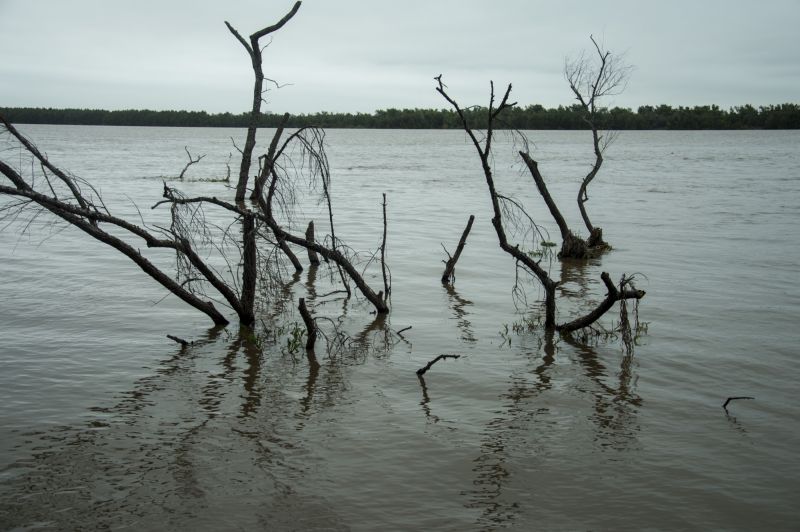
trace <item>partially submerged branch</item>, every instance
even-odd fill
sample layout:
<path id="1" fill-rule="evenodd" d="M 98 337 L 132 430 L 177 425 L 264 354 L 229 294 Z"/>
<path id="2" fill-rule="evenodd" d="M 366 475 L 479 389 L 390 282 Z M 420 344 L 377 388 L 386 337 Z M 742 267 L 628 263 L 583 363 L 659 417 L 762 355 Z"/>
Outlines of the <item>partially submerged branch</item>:
<path id="1" fill-rule="evenodd" d="M 455 274 L 454 272 L 456 264 L 465 246 L 467 238 L 471 230 L 475 218 L 474 215 L 470 215 L 466 226 L 462 233 L 454 255 L 450 256 L 448 252 L 448 259 L 445 263 L 445 269 L 441 278 L 442 284 L 452 284 L 455 280 Z"/>
<path id="2" fill-rule="evenodd" d="M 383 232 L 380 250 L 380 258 L 384 290 L 384 300 L 388 300 L 391 293 L 391 287 L 386 262 L 386 252 L 387 230 L 387 209 L 386 194 L 383 192 L 383 201 L 382 205 L 383 209 Z"/>
<path id="3" fill-rule="evenodd" d="M 324 133 L 317 128 L 309 127 L 297 131 L 288 136 L 282 145 L 275 153 L 274 161 L 270 168 L 268 177 L 269 186 L 256 200 L 260 211 L 259 215 L 273 233 L 280 244 L 288 248 L 287 244 L 298 245 L 321 256 L 335 265 L 345 288 L 350 296 L 348 280 L 352 281 L 363 295 L 375 308 L 378 314 L 388 313 L 389 308 L 383 291 L 376 293 L 367 283 L 344 252 L 344 248 L 336 236 L 333 223 L 333 212 L 330 194 L 330 170 L 324 145 Z M 275 216 L 275 204 L 278 190 L 283 183 L 290 181 L 285 169 L 278 161 L 284 156 L 290 143 L 298 143 L 302 151 L 306 169 L 310 174 L 310 180 L 319 179 L 322 185 L 324 198 L 326 202 L 331 230 L 329 247 L 312 238 L 305 237 L 291 233 L 278 222 Z M 302 269 L 301 265 L 293 260 L 298 271 Z"/>
<path id="4" fill-rule="evenodd" d="M 197 163 L 204 158 L 206 154 L 201 155 L 195 158 L 192 155 L 189 151 L 187 146 L 185 146 L 185 150 L 187 154 L 189 160 L 183 169 L 180 173 L 178 177 L 179 180 L 183 180 L 185 174 L 189 167 Z"/>
<path id="5" fill-rule="evenodd" d="M 510 244 L 505 229 L 501 201 L 504 197 L 496 190 L 491 163 L 491 146 L 495 119 L 505 110 L 514 105 L 507 102 L 512 88 L 509 84 L 499 106 L 495 108 L 494 84 L 490 83 L 490 98 L 483 140 L 479 140 L 458 103 L 449 95 L 440 75 L 435 78 L 438 84 L 436 89 L 454 108 L 461 121 L 463 129 L 471 140 L 479 156 L 484 176 L 489 192 L 494 214 L 492 221 L 501 249 L 514 258 L 517 264 L 538 278 L 544 289 L 545 295 L 545 329 L 569 331 L 590 325 L 611 308 L 617 300 L 633 298 L 640 299 L 645 295 L 644 291 L 625 288 L 618 290 L 611 282 L 607 273 L 603 273 L 601 277 L 608 290 L 607 298 L 593 311 L 582 318 L 566 324 L 556 325 L 556 292 L 559 282 L 552 279 L 546 270 L 518 245 Z M 547 190 L 536 163 L 524 150 L 519 152 L 532 174 L 539 190 L 564 236 L 565 242 L 577 240 L 572 234 Z M 533 223 L 532 219 L 525 213 L 528 219 Z"/>
<path id="6" fill-rule="evenodd" d="M 462 355 L 456 355 L 452 354 L 448 355 L 447 354 L 439 355 L 432 360 L 427 363 L 424 367 L 417 370 L 416 373 L 418 377 L 422 377 L 436 362 L 450 358 L 453 359 L 458 359 Z"/>
<path id="7" fill-rule="evenodd" d="M 141 254 L 139 250 L 115 234 L 108 233 L 99 224 L 106 223 L 144 240 L 148 248 L 170 248 L 183 255 L 190 261 L 211 274 L 186 240 L 158 238 L 145 229 L 109 214 L 82 205 L 90 205 L 75 186 L 71 187 L 83 201 L 78 201 L 77 205 L 63 201 L 55 197 L 37 192 L 16 170 L 0 160 L 0 171 L 14 186 L 0 185 L 0 194 L 27 198 L 34 204 L 43 208 L 100 241 L 116 249 L 135 263 L 147 274 L 185 302 L 209 316 L 216 325 L 228 324 L 228 320 L 219 312 L 211 302 L 202 300 L 189 289 L 168 275 Z M 19 140 L 19 133 L 14 129 L 6 129 Z"/>
<path id="8" fill-rule="evenodd" d="M 571 332 L 591 325 L 612 308 L 615 303 L 622 300 L 631 299 L 639 300 L 646 295 L 645 291 L 623 286 L 622 289 L 618 289 L 610 279 L 610 275 L 606 272 L 602 272 L 601 278 L 607 289 L 607 294 L 603 301 L 593 310 L 587 314 L 570 322 L 557 325 L 556 330 L 563 332 Z"/>
<path id="9" fill-rule="evenodd" d="M 562 245 L 558 255 L 561 259 L 585 259 L 589 254 L 589 250 L 586 242 L 571 231 L 559 209 L 549 192 L 543 177 L 538 168 L 538 164 L 526 151 L 519 151 L 519 154 L 528 168 L 533 178 L 539 192 L 558 227 L 562 238 Z"/>
<path id="10" fill-rule="evenodd" d="M 500 196 L 496 190 L 490 161 L 491 153 L 491 146 L 495 119 L 505 110 L 512 107 L 516 104 L 508 102 L 512 86 L 509 83 L 499 106 L 495 108 L 494 83 L 490 82 L 490 100 L 487 117 L 485 139 L 482 143 L 477 137 L 460 106 L 446 91 L 440 75 L 436 79 L 438 83 L 436 89 L 455 109 L 461 121 L 463 128 L 472 142 L 479 156 L 486 183 L 489 191 L 494 215 L 491 221 L 496 233 L 501 249 L 513 257 L 517 262 L 522 264 L 538 278 L 545 290 L 545 303 L 546 311 L 545 326 L 552 329 L 555 325 L 555 291 L 558 283 L 552 280 L 546 271 L 517 245 L 513 245 L 509 243 L 504 226 L 502 210 L 500 204 Z"/>
<path id="11" fill-rule="evenodd" d="M 299 301 L 298 309 L 305 325 L 307 333 L 306 350 L 310 352 L 314 351 L 317 335 L 317 327 L 305 304 L 305 298 L 300 298 Z"/>

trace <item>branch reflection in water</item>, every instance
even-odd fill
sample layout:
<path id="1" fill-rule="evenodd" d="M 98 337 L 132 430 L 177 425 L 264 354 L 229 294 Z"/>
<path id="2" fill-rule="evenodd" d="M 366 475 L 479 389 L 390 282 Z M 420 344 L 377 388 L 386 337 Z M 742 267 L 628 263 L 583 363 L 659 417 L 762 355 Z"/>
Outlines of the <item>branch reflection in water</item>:
<path id="1" fill-rule="evenodd" d="M 473 302 L 462 297 L 451 283 L 447 285 L 443 285 L 448 295 L 448 303 L 453 312 L 454 318 L 461 333 L 461 339 L 466 342 L 474 343 L 476 340 L 471 322 L 466 318 L 469 314 L 467 308 L 472 306 Z"/>
<path id="2" fill-rule="evenodd" d="M 565 407 L 557 402 L 563 395 L 563 388 L 573 388 L 581 395 L 589 396 L 591 406 L 588 418 L 594 427 L 593 434 L 585 436 L 595 444 L 596 452 L 633 450 L 637 448 L 637 434 L 640 430 L 636 416 L 643 400 L 635 393 L 636 374 L 633 353 L 622 354 L 615 384 L 608 384 L 609 372 L 603 359 L 619 351 L 580 343 L 565 335 L 559 340 L 550 332 L 538 337 L 540 348 L 532 353 L 526 371 L 512 375 L 508 391 L 499 397 L 503 408 L 487 423 L 481 438 L 480 452 L 474 460 L 474 489 L 461 493 L 467 500 L 464 507 L 481 510 L 475 525 L 482 530 L 492 530 L 499 526 L 509 526 L 520 514 L 522 508 L 536 507 L 536 497 L 548 495 L 536 493 L 536 485 L 523 485 L 514 481 L 511 471 L 532 470 L 531 475 L 536 478 L 537 463 L 551 458 L 549 449 L 580 445 L 577 441 L 553 441 L 560 438 L 578 439 L 584 437 L 580 432 L 586 425 L 576 421 L 581 405 L 571 404 L 572 411 L 564 411 Z"/>
<path id="3" fill-rule="evenodd" d="M 2 498 L 0 513 L 5 526 L 22 526 L 35 522 L 61 529 L 114 528 L 204 530 L 281 528 L 286 525 L 307 528 L 346 529 L 332 505 L 325 504 L 324 497 L 301 495 L 297 486 L 310 476 L 311 468 L 301 457 L 310 453 L 301 435 L 308 419 L 342 403 L 348 386 L 348 367 L 365 356 L 332 358 L 320 369 L 277 354 L 273 346 L 258 345 L 246 328 L 227 340 L 223 331 L 214 328 L 190 347 L 182 347 L 159 365 L 152 375 L 142 379 L 115 405 L 93 409 L 109 422 L 93 422 L 91 426 L 60 429 L 29 435 L 41 442 L 31 463 L 16 464 L 17 477 L 4 485 L 5 491 L 30 494 L 26 497 Z M 386 336 L 382 316 L 356 336 L 353 345 L 372 352 Z M 54 508 L 61 509 L 56 520 L 48 513 Z M 223 352 L 221 360 L 213 355 Z"/>

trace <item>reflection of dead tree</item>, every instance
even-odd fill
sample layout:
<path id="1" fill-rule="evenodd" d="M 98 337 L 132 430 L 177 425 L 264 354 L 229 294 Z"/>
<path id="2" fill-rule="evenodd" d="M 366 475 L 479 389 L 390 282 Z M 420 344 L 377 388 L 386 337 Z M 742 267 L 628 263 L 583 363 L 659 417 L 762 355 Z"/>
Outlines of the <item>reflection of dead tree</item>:
<path id="1" fill-rule="evenodd" d="M 183 169 L 180 173 L 178 177 L 179 180 L 183 180 L 185 174 L 189 167 L 197 163 L 204 158 L 206 154 L 201 155 L 195 158 L 194 159 L 186 146 L 185 145 L 185 150 L 187 154 L 189 160 Z"/>
<path id="2" fill-rule="evenodd" d="M 461 336 L 462 340 L 475 343 L 476 339 L 471 327 L 471 322 L 465 317 L 469 314 L 465 307 L 473 305 L 472 301 L 463 298 L 455 289 L 453 285 L 449 284 L 445 286 L 450 302 L 450 306 L 454 313 L 454 317 L 457 321 L 457 325 L 461 332 Z"/>
<path id="3" fill-rule="evenodd" d="M 490 99 L 481 140 L 469 124 L 465 113 L 459 105 L 447 92 L 441 76 L 435 78 L 438 84 L 436 89 L 451 105 L 455 110 L 465 131 L 478 153 L 491 200 L 494 215 L 492 221 L 501 249 L 513 257 L 517 263 L 536 276 L 543 286 L 545 293 L 545 329 L 569 331 L 590 325 L 611 308 L 616 301 L 629 298 L 639 299 L 645 295 L 644 291 L 636 290 L 617 290 L 609 279 L 608 274 L 603 273 L 603 280 L 609 291 L 605 300 L 594 310 L 582 318 L 563 324 L 556 325 L 556 289 L 559 283 L 551 278 L 546 270 L 517 244 L 510 243 L 506 234 L 503 216 L 503 203 L 507 200 L 496 189 L 492 167 L 490 163 L 492 155 L 491 150 L 496 120 L 503 112 L 516 104 L 508 102 L 512 87 L 509 84 L 499 104 L 495 106 L 494 83 L 490 84 Z M 533 222 L 529 215 L 522 210 L 523 218 Z"/>
<path id="4" fill-rule="evenodd" d="M 468 222 L 461 236 L 454 255 L 450 256 L 445 247 L 445 251 L 448 255 L 448 260 L 442 262 L 445 262 L 445 269 L 441 279 L 442 284 L 452 284 L 455 280 L 455 266 L 462 252 L 474 221 L 474 215 L 470 215 Z"/>
<path id="5" fill-rule="evenodd" d="M 613 55 L 598 44 L 594 37 L 590 36 L 596 56 L 594 61 L 582 53 L 578 58 L 566 62 L 564 72 L 566 78 L 583 112 L 583 119 L 591 129 L 595 161 L 587 175 L 583 178 L 579 190 L 577 200 L 581 215 L 585 225 L 590 234 L 586 244 L 591 248 L 607 247 L 602 236 L 602 228 L 592 225 L 584 204 L 589 200 L 588 187 L 599 171 L 603 162 L 603 153 L 615 137 L 609 132 L 602 133 L 600 129 L 598 101 L 606 97 L 617 95 L 626 88 L 632 67 L 623 63 L 620 56 Z"/>

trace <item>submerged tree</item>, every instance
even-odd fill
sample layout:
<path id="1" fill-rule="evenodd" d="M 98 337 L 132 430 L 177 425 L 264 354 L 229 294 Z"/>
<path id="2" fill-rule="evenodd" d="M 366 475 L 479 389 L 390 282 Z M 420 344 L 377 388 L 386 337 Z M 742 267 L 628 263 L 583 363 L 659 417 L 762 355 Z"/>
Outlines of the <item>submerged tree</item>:
<path id="1" fill-rule="evenodd" d="M 590 170 L 582 179 L 578 190 L 577 201 L 583 222 L 590 236 L 586 239 L 572 231 L 549 192 L 536 160 L 531 155 L 526 142 L 523 137 L 524 148 L 519 153 L 535 181 L 537 188 L 560 231 L 562 242 L 559 257 L 563 259 L 584 259 L 595 255 L 610 247 L 603 239 L 602 229 L 592 224 L 585 205 L 589 200 L 588 187 L 598 174 L 603 163 L 603 154 L 614 138 L 614 132 L 604 131 L 601 117 L 603 109 L 599 107 L 599 103 L 603 98 L 618 94 L 626 87 L 632 67 L 623 63 L 620 57 L 612 54 L 601 47 L 594 38 L 590 37 L 594 48 L 595 56 L 587 57 L 586 52 L 565 63 L 564 74 L 577 101 L 581 111 L 582 119 L 591 130 L 594 161 Z"/>
<path id="2" fill-rule="evenodd" d="M 0 219 L 13 220 L 23 216 L 33 219 L 43 212 L 52 214 L 122 253 L 174 295 L 207 315 L 217 325 L 227 325 L 228 319 L 216 306 L 221 303 L 235 312 L 242 325 L 255 325 L 258 287 L 279 275 L 276 250 L 280 249 L 298 269 L 303 269 L 288 244 L 297 245 L 321 255 L 327 263 L 335 265 L 350 295 L 348 282 L 352 282 L 381 315 L 389 311 L 387 298 L 370 287 L 354 264 L 355 258 L 335 235 L 330 194 L 330 172 L 325 150 L 324 131 L 315 127 L 304 127 L 285 136 L 283 126 L 277 129 L 266 153 L 259 157 L 259 170 L 252 188 L 252 204 L 242 201 L 247 190 L 262 96 L 264 76 L 261 66 L 260 38 L 279 29 L 294 16 L 300 6 L 299 1 L 279 22 L 252 34 L 249 46 L 227 22 L 228 28 L 250 52 L 256 78 L 250 122 L 234 202 L 216 197 L 190 197 L 164 182 L 162 198 L 153 208 L 169 206 L 169 226 L 136 224 L 114 215 L 91 184 L 62 170 L 1 115 L 0 122 L 7 141 L 4 155 L 15 155 L 0 161 L 0 172 L 8 182 L 0 185 L 0 194 L 7 198 L 0 206 Z M 292 207 L 293 187 L 299 182 L 321 182 L 331 224 L 331 233 L 321 241 L 293 234 L 278 222 L 276 210 L 288 214 Z M 177 271 L 171 274 L 143 255 L 138 242 L 144 242 L 148 248 L 167 248 L 175 252 Z M 205 219 L 204 208 L 223 209 L 230 217 L 228 227 L 219 228 Z M 28 154 L 30 166 L 21 162 L 16 167 L 8 161 Z M 208 259 L 212 251 L 218 251 L 216 258 Z"/>
<path id="3" fill-rule="evenodd" d="M 506 232 L 505 213 L 514 208 L 518 213 L 518 218 L 535 225 L 533 220 L 518 202 L 514 201 L 498 192 L 492 168 L 492 145 L 498 118 L 517 103 L 508 101 L 513 87 L 509 84 L 499 104 L 495 105 L 494 83 L 490 81 L 490 97 L 485 116 L 486 122 L 480 125 L 480 129 L 475 129 L 470 123 L 464 110 L 449 94 L 440 74 L 435 78 L 437 82 L 436 90 L 448 101 L 458 115 L 464 130 L 477 151 L 488 190 L 493 212 L 492 223 L 501 249 L 513 257 L 517 264 L 536 277 L 543 286 L 545 294 L 545 315 L 544 326 L 546 330 L 573 331 L 591 325 L 611 308 L 618 301 L 628 299 L 640 299 L 646 295 L 644 291 L 635 289 L 629 279 L 623 278 L 618 289 L 612 282 L 608 273 L 604 272 L 600 277 L 607 289 L 607 296 L 596 308 L 584 316 L 566 323 L 556 324 L 556 289 L 560 283 L 552 278 L 537 260 L 517 244 L 510 242 Z M 535 228 L 531 228 L 531 232 L 535 232 Z"/>
<path id="4" fill-rule="evenodd" d="M 589 200 L 588 187 L 598 173 L 603 163 L 603 153 L 616 136 L 610 131 L 603 131 L 600 121 L 599 103 L 602 99 L 619 94 L 626 88 L 632 67 L 623 62 L 621 56 L 613 55 L 598 44 L 594 37 L 589 36 L 595 50 L 592 58 L 583 53 L 575 59 L 565 61 L 564 75 L 583 112 L 583 119 L 591 130 L 595 160 L 590 170 L 582 180 L 577 197 L 577 201 L 583 221 L 589 233 L 587 244 L 589 248 L 607 247 L 602 235 L 602 228 L 594 226 L 590 220 L 585 205 Z"/>

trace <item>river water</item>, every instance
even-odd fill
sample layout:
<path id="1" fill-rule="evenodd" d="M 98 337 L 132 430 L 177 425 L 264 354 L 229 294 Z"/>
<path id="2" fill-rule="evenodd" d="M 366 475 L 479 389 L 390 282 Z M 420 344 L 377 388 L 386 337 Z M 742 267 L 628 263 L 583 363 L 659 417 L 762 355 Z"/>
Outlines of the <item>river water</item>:
<path id="1" fill-rule="evenodd" d="M 797 530 L 800 526 L 800 428 L 799 383 L 800 132 L 622 132 L 610 148 L 587 207 L 614 250 L 580 267 L 543 259 L 555 277 L 565 279 L 559 302 L 560 321 L 587 310 L 604 296 L 600 272 L 637 274 L 637 287 L 647 290 L 638 318 L 647 325 L 629 354 L 618 338 L 554 338 L 518 326 L 538 313 L 536 282 L 520 279 L 527 301 L 513 296 L 515 265 L 497 246 L 490 222 L 491 210 L 477 156 L 462 132 L 332 130 L 328 136 L 337 235 L 358 250 L 375 250 L 381 241 L 381 193 L 388 195 L 387 257 L 392 276 L 392 313 L 377 325 L 367 303 L 325 294 L 331 279 L 286 275 L 270 310 L 283 306 L 274 337 L 244 338 L 234 326 L 212 331 L 206 317 L 171 297 L 123 257 L 44 216 L 4 222 L 0 238 L 0 530 L 494 530 L 503 528 L 559 530 Z M 51 126 L 21 126 L 54 162 L 97 185 L 112 211 L 134 219 L 163 220 L 163 209 L 151 210 L 166 179 L 190 195 L 231 196 L 219 181 L 240 130 Z M 541 169 L 572 225 L 580 227 L 574 196 L 592 157 L 587 132 L 536 132 L 529 133 Z M 355 340 L 339 352 L 319 354 L 318 372 L 285 341 L 297 317 L 291 310 L 299 297 L 308 296 L 316 313 L 335 319 Z M 558 235 L 529 177 L 514 158 L 514 142 L 499 137 L 494 162 L 499 189 L 523 203 L 554 241 Z M 470 213 L 477 217 L 450 290 L 440 284 L 444 246 L 452 252 Z M 301 198 L 291 223 L 326 225 L 320 205 Z M 186 162 L 185 145 L 194 154 L 208 154 L 181 183 L 174 179 Z M 441 353 L 461 356 L 438 362 L 420 381 L 414 371 Z M 3 150 L 3 160 L 25 165 L 18 151 Z M 182 351 L 166 333 L 196 342 Z M 380 270 L 368 267 L 369 281 L 380 287 Z M 727 411 L 720 405 L 731 395 L 755 398 L 730 402 Z M 156 254 L 154 260 L 168 268 L 173 258 Z M 602 320 L 611 329 L 613 312 Z"/>

